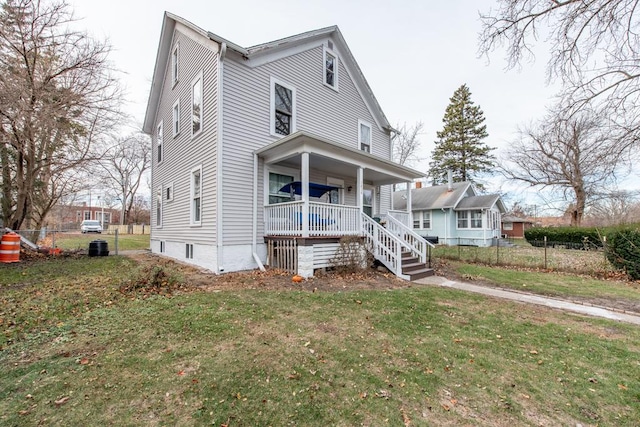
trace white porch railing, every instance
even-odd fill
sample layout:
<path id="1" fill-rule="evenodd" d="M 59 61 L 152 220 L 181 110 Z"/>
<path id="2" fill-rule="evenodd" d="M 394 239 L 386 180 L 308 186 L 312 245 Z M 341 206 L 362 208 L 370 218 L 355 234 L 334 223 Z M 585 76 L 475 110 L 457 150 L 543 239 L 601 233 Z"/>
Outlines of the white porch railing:
<path id="1" fill-rule="evenodd" d="M 409 222 L 410 219 L 409 212 L 405 211 L 392 210 L 388 210 L 387 217 L 391 217 L 397 220 L 403 224 L 408 227 L 412 226 Z"/>
<path id="2" fill-rule="evenodd" d="M 363 233 L 367 246 L 373 254 L 375 258 L 381 262 L 393 273 L 398 276 L 407 279 L 402 273 L 401 259 L 403 246 L 405 246 L 398 237 L 391 233 L 367 215 L 362 212 L 361 216 Z"/>
<path id="3" fill-rule="evenodd" d="M 389 214 L 386 218 L 387 222 L 386 227 L 389 231 L 405 243 L 414 256 L 419 256 L 420 262 L 425 263 L 430 262 L 431 249 L 436 247 L 434 245 L 416 233 L 410 228 L 406 226 L 394 217 Z"/>
<path id="4" fill-rule="evenodd" d="M 310 237 L 327 236 L 360 235 L 358 220 L 359 211 L 358 207 L 314 202 L 310 202 L 308 225 Z M 303 201 L 295 201 L 264 206 L 265 235 L 282 236 L 303 236 Z"/>

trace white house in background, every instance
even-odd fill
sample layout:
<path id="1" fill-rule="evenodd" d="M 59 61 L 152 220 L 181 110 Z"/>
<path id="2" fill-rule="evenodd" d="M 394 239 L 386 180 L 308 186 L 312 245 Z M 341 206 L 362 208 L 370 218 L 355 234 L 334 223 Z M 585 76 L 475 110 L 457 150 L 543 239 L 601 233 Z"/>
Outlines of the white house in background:
<path id="1" fill-rule="evenodd" d="M 506 210 L 499 194 L 479 195 L 470 182 L 458 182 L 449 184 L 411 189 L 412 223 L 414 231 L 424 237 L 438 237 L 438 243 L 448 245 L 462 245 L 491 246 L 496 244 L 497 240 L 501 235 L 501 217 Z M 407 206 L 407 198 L 405 192 L 395 192 L 394 197 L 394 208 L 404 210 Z"/>
<path id="2" fill-rule="evenodd" d="M 360 235 L 380 261 L 399 276 L 409 279 L 427 274 L 429 245 L 409 228 L 408 213 L 391 211 L 391 184 L 411 182 L 424 174 L 391 161 L 391 135 L 393 131 L 338 28 L 328 27 L 247 48 L 242 47 L 170 13 L 165 13 L 143 130 L 153 138 L 152 184 L 154 195 L 152 212 L 151 251 L 200 266 L 218 273 L 262 267 L 263 263 L 285 268 L 310 277 L 315 269 L 329 266 L 343 235 Z M 381 227 L 371 216 L 390 216 L 388 228 Z"/>

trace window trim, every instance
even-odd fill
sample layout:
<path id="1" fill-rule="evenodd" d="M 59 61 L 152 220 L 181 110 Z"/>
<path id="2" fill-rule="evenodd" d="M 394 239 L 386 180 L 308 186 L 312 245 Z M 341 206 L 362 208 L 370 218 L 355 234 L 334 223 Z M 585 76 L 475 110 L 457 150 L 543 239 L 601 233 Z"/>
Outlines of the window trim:
<path id="1" fill-rule="evenodd" d="M 191 243 L 186 243 L 185 246 L 185 259 L 193 259 L 194 251 L 194 245 Z"/>
<path id="2" fill-rule="evenodd" d="M 203 73 L 201 70 L 198 75 L 192 80 L 191 85 L 191 137 L 194 138 L 201 134 L 203 130 L 204 122 L 203 124 L 204 108 L 204 98 Z M 200 127 L 198 131 L 194 133 L 193 131 L 194 119 L 194 87 L 199 80 L 200 92 L 200 112 L 199 116 L 200 122 Z"/>
<path id="3" fill-rule="evenodd" d="M 296 132 L 297 126 L 297 119 L 296 121 L 297 113 L 296 91 L 295 87 L 281 80 L 274 77 L 270 77 L 270 135 L 280 138 L 290 135 Z M 276 100 L 275 89 L 276 84 L 290 90 L 292 94 L 292 106 L 290 130 L 289 135 L 284 135 L 277 133 L 275 129 L 276 118 L 275 98 Z"/>
<path id="4" fill-rule="evenodd" d="M 362 151 L 364 151 L 368 153 L 372 153 L 372 126 L 369 122 L 362 120 L 358 119 L 358 149 Z M 362 139 L 362 126 L 368 127 L 369 129 L 369 144 L 363 144 Z M 368 146 L 368 150 L 363 150 L 363 145 L 367 145 Z"/>
<path id="5" fill-rule="evenodd" d="M 323 48 L 323 53 L 322 74 L 323 84 L 328 87 L 337 92 L 339 92 L 339 60 L 338 56 L 335 51 L 331 49 L 324 45 Z M 334 78 L 334 84 L 332 85 L 327 82 L 327 55 L 331 55 L 334 59 L 334 68 L 333 72 Z"/>
<path id="6" fill-rule="evenodd" d="M 413 229 L 428 230 L 432 230 L 432 214 L 431 210 L 421 210 L 413 212 L 413 226 L 412 224 Z M 428 217 L 429 226 L 427 227 L 424 226 L 425 222 L 425 217 Z M 417 220 L 419 227 L 415 227 Z"/>
<path id="7" fill-rule="evenodd" d="M 176 43 L 172 51 L 171 58 L 171 66 L 172 86 L 172 90 L 176 86 L 179 81 L 179 59 L 180 54 L 179 43 Z"/>
<path id="8" fill-rule="evenodd" d="M 189 208 L 190 215 L 189 222 L 191 226 L 202 226 L 203 202 L 203 182 L 202 165 L 199 165 L 191 169 L 190 174 L 190 187 L 189 200 L 190 210 Z M 200 202 L 199 205 L 199 220 L 195 221 L 195 214 L 194 203 L 195 199 L 194 184 L 194 173 L 198 171 L 200 176 L 199 197 Z"/>
<path id="9" fill-rule="evenodd" d="M 514 227 L 514 223 L 511 221 L 507 222 L 503 222 L 502 225 L 502 229 L 506 231 L 513 231 Z"/>
<path id="10" fill-rule="evenodd" d="M 180 105 L 180 99 L 178 98 L 172 107 L 172 129 L 173 137 L 175 138 L 179 135 L 181 130 L 180 121 L 181 110 Z"/>
<path id="11" fill-rule="evenodd" d="M 462 210 L 456 211 L 456 229 L 473 230 L 482 230 L 484 226 L 484 211 L 480 209 L 473 209 L 471 210 Z M 473 216 L 473 212 L 480 212 L 480 227 L 476 227 L 472 226 Z M 460 228 L 460 216 L 463 212 L 465 215 L 465 226 Z M 477 217 L 475 220 L 477 221 Z"/>
<path id="12" fill-rule="evenodd" d="M 158 228 L 162 228 L 163 224 L 163 198 L 162 187 L 161 185 L 157 187 L 156 196 L 156 207 L 155 212 L 156 216 L 155 227 Z"/>
<path id="13" fill-rule="evenodd" d="M 480 210 L 476 209 L 474 210 L 470 210 L 469 221 L 469 228 L 474 230 L 483 229 L 484 227 L 484 214 L 483 210 Z M 474 213 L 478 213 L 479 212 L 480 213 L 479 220 L 480 221 L 479 226 L 474 226 L 474 221 L 478 221 L 477 217 L 474 218 Z"/>
<path id="14" fill-rule="evenodd" d="M 157 126 L 156 131 L 156 143 L 157 147 L 156 160 L 157 164 L 161 164 L 164 159 L 163 132 L 163 120 L 160 120 Z"/>

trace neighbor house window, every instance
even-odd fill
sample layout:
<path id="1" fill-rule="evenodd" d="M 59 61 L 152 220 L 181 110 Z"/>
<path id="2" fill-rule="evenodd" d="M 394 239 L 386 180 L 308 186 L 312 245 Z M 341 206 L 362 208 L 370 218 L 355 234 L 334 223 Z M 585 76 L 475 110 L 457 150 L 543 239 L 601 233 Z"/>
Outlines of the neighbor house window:
<path id="1" fill-rule="evenodd" d="M 325 47 L 323 50 L 324 62 L 324 83 L 332 88 L 337 90 L 338 86 L 338 60 L 336 55 L 331 51 Z"/>
<path id="2" fill-rule="evenodd" d="M 482 228 L 482 211 L 480 210 L 474 210 L 470 212 L 470 218 L 471 228 Z"/>
<path id="3" fill-rule="evenodd" d="M 179 76 L 178 69 L 179 71 L 179 44 L 176 44 L 172 52 L 171 61 L 171 65 L 172 85 L 174 86 L 177 84 Z"/>
<path id="4" fill-rule="evenodd" d="M 84 211 L 84 220 L 90 220 L 91 218 L 91 211 Z"/>
<path id="5" fill-rule="evenodd" d="M 179 99 L 174 103 L 172 111 L 173 135 L 175 138 L 180 132 L 180 101 Z"/>
<path id="6" fill-rule="evenodd" d="M 457 228 L 461 229 L 462 228 L 469 228 L 468 225 L 468 216 L 469 212 L 467 211 L 457 211 Z"/>
<path id="7" fill-rule="evenodd" d="M 195 168 L 191 172 L 191 224 L 195 225 L 199 225 L 201 221 L 202 205 L 201 206 L 202 194 L 202 170 L 200 166 Z"/>
<path id="8" fill-rule="evenodd" d="M 360 149 L 370 154 L 371 150 L 371 124 L 360 120 L 358 122 L 359 129 L 358 127 L 358 137 Z"/>
<path id="9" fill-rule="evenodd" d="M 162 187 L 157 188 L 156 199 L 156 225 L 159 227 L 163 226 L 162 225 Z"/>
<path id="10" fill-rule="evenodd" d="M 285 136 L 295 132 L 296 124 L 296 120 L 295 116 L 296 112 L 296 92 L 294 88 L 276 79 L 272 78 L 271 83 L 271 134 L 278 136 L 281 135 Z"/>
<path id="11" fill-rule="evenodd" d="M 503 223 L 503 229 L 506 230 L 513 230 L 513 222 L 507 222 Z"/>
<path id="12" fill-rule="evenodd" d="M 196 135 L 202 130 L 203 108 L 203 89 L 202 82 L 203 82 L 202 73 L 192 82 L 192 136 Z"/>
<path id="13" fill-rule="evenodd" d="M 162 162 L 163 158 L 163 123 L 161 120 L 157 128 L 157 161 L 158 163 Z"/>
<path id="14" fill-rule="evenodd" d="M 290 193 L 280 192 L 279 190 L 285 185 L 294 181 L 294 177 L 290 175 L 276 173 L 271 171 L 269 174 L 269 204 L 275 204 L 280 203 L 287 202 L 292 200 Z"/>
<path id="15" fill-rule="evenodd" d="M 418 211 L 413 213 L 413 228 L 418 229 L 431 229 L 431 211 Z"/>

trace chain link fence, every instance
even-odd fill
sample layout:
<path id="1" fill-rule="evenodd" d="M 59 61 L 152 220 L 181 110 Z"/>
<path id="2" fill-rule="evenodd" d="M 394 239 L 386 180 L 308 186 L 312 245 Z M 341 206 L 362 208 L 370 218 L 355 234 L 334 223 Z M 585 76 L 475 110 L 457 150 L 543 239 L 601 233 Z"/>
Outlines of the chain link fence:
<path id="1" fill-rule="evenodd" d="M 434 258 L 448 259 L 490 265 L 521 267 L 560 271 L 599 276 L 618 271 L 606 258 L 606 247 L 600 247 L 588 243 L 582 244 L 542 241 L 529 243 L 523 239 L 496 239 L 492 247 L 481 247 L 462 243 L 456 246 L 437 246 L 434 252 Z"/>
<path id="2" fill-rule="evenodd" d="M 120 232 L 118 228 L 106 230 L 101 233 L 83 233 L 78 230 L 51 230 L 44 228 L 37 230 L 15 230 L 13 231 L 35 245 L 37 248 L 46 252 L 53 249 L 57 249 L 68 252 L 87 252 L 91 242 L 97 240 L 106 241 L 111 254 L 119 255 Z"/>

